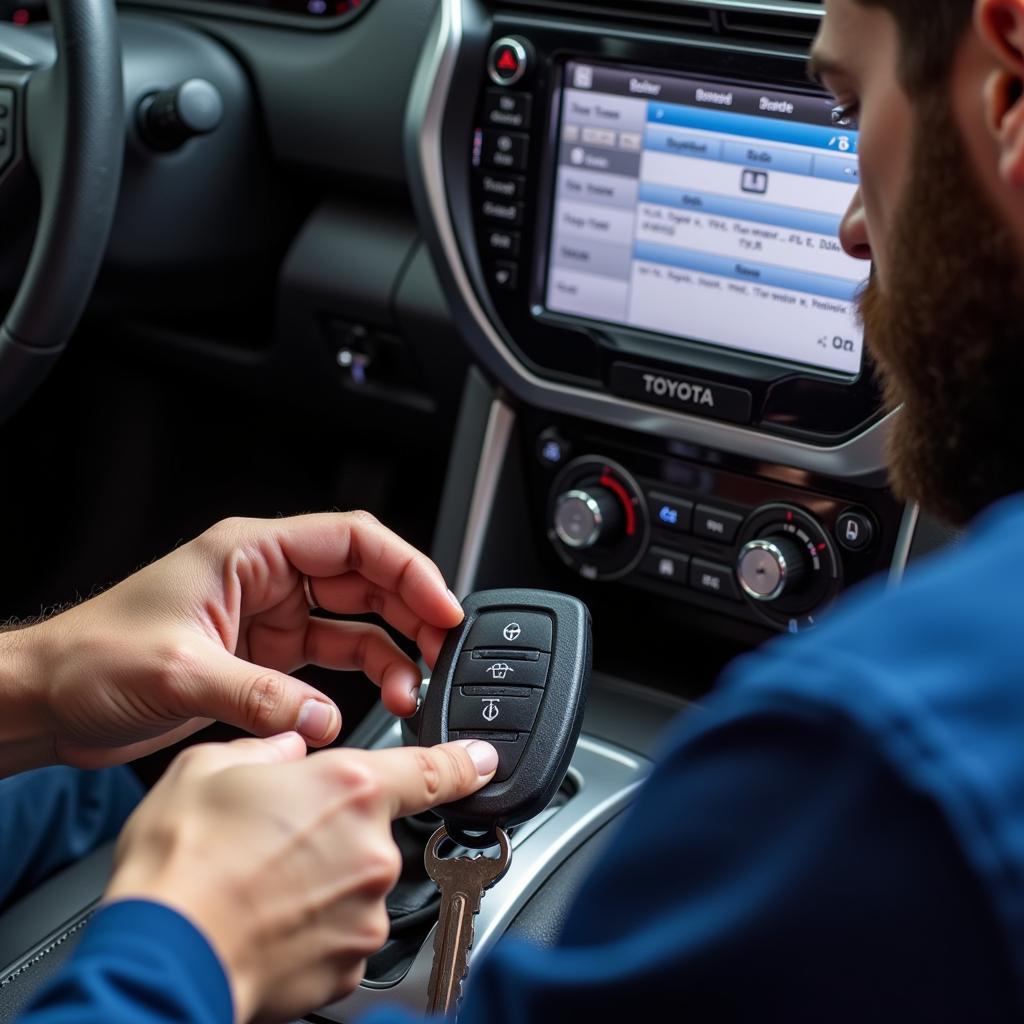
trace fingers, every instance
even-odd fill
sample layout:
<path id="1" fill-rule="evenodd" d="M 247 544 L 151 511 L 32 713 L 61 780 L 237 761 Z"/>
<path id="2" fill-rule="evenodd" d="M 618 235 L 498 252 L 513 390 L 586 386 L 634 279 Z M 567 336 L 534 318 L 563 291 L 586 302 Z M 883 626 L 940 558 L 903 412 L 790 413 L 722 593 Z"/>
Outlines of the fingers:
<path id="1" fill-rule="evenodd" d="M 469 796 L 491 780 L 498 763 L 497 751 L 489 744 L 475 739 L 444 744 L 429 748 L 402 747 L 379 751 L 365 752 L 348 749 L 328 751 L 317 755 L 318 763 L 328 767 L 334 765 L 342 769 L 338 774 L 341 784 L 347 784 L 345 767 L 357 766 L 372 778 L 372 792 L 382 800 L 384 808 L 392 820 L 417 813 Z"/>
<path id="2" fill-rule="evenodd" d="M 294 730 L 311 746 L 322 746 L 334 741 L 341 729 L 341 715 L 335 704 L 314 687 L 285 674 L 251 664 L 214 645 L 209 645 L 195 662 L 199 669 L 192 676 L 179 682 L 176 695 L 186 714 L 210 717 L 244 729 L 258 736 L 270 736 Z"/>
<path id="3" fill-rule="evenodd" d="M 421 677 L 421 671 L 399 648 L 383 629 L 367 623 L 342 622 L 312 617 L 307 628 L 305 651 L 307 662 L 329 669 L 359 669 L 381 688 L 383 703 L 391 713 L 403 717 L 413 714 L 416 709 Z"/>
<path id="4" fill-rule="evenodd" d="M 206 743 L 189 748 L 179 756 L 179 770 L 186 771 L 191 775 L 208 775 L 229 768 L 245 765 L 255 765 L 281 763 L 303 760 L 307 752 L 306 743 L 297 732 L 287 732 L 264 739 L 247 738 L 225 743 Z"/>
<path id="5" fill-rule="evenodd" d="M 314 584 L 318 602 L 322 608 L 337 614 L 358 614 L 370 611 L 376 613 L 416 643 L 432 668 L 449 627 L 441 628 L 425 621 L 406 603 L 401 594 L 388 591 L 355 571 L 340 576 L 316 580 Z"/>
<path id="6" fill-rule="evenodd" d="M 320 581 L 354 572 L 358 573 L 387 593 L 397 595 L 419 619 L 442 630 L 452 628 L 462 620 L 462 610 L 450 594 L 440 571 L 430 559 L 384 526 L 366 512 L 303 516 L 277 521 L 275 527 L 283 552 L 298 571 L 313 578 L 318 600 L 325 601 Z"/>

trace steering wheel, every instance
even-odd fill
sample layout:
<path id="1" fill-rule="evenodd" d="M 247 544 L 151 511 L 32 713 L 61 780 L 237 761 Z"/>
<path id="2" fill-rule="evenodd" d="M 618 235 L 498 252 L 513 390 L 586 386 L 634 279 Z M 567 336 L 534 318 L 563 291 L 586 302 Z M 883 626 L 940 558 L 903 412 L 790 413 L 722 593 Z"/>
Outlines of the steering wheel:
<path id="1" fill-rule="evenodd" d="M 118 197 L 125 139 L 121 53 L 114 0 L 48 0 L 53 36 L 10 25 L 0 25 L 0 209 L 10 193 L 20 195 L 17 183 L 31 166 L 38 178 L 41 196 L 40 215 L 31 254 L 14 299 L 0 328 L 0 423 L 29 398 L 64 349 L 88 301 L 106 248 Z"/>

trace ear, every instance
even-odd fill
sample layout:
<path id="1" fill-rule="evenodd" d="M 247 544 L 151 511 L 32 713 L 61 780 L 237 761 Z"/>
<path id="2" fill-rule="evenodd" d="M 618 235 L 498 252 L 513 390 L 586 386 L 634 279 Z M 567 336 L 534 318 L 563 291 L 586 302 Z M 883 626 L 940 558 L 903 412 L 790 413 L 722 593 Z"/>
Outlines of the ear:
<path id="1" fill-rule="evenodd" d="M 999 174 L 1006 184 L 1014 188 L 1024 188 L 1024 0 L 977 0 L 975 8 L 975 29 L 995 62 L 985 79 L 984 103 L 986 127 L 1000 151 Z"/>

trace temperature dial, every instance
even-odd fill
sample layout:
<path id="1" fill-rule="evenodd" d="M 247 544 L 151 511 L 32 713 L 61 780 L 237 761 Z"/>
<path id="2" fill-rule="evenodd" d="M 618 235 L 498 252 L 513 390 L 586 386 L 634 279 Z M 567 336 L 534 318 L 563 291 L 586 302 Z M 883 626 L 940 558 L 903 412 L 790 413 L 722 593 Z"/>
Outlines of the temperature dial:
<path id="1" fill-rule="evenodd" d="M 647 545 L 649 530 L 646 506 L 640 489 L 629 473 L 617 463 L 594 456 L 584 456 L 568 464 L 554 481 L 548 504 L 548 535 L 557 553 L 567 565 L 587 579 L 613 579 L 625 575 L 637 565 Z"/>
<path id="2" fill-rule="evenodd" d="M 785 594 L 795 592 L 808 567 L 807 553 L 797 543 L 785 536 L 777 536 L 769 538 L 753 540 L 747 543 L 740 552 L 738 563 L 738 575 L 741 586 L 748 597 L 761 602 L 773 602 Z"/>
<path id="3" fill-rule="evenodd" d="M 554 524 L 558 539 L 568 547 L 579 550 L 614 542 L 622 533 L 623 509 L 616 494 L 602 487 L 592 487 L 588 489 L 575 488 L 561 495 L 556 501 Z"/>
<path id="4" fill-rule="evenodd" d="M 841 586 L 840 563 L 828 531 L 811 512 L 797 506 L 782 503 L 762 506 L 745 523 L 739 540 L 740 548 L 737 564 L 737 575 L 744 594 L 759 616 L 777 628 L 794 632 L 814 624 L 816 616 L 837 594 Z"/>

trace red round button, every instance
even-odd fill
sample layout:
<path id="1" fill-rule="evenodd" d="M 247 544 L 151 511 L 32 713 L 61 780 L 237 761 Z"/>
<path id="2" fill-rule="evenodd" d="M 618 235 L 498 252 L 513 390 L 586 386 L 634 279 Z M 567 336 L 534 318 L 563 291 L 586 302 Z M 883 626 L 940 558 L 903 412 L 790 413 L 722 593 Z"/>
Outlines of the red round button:
<path id="1" fill-rule="evenodd" d="M 520 80 L 526 72 L 528 60 L 526 48 L 521 41 L 513 37 L 505 37 L 496 41 L 491 47 L 488 58 L 488 75 L 495 84 L 506 86 L 514 84 Z"/>

